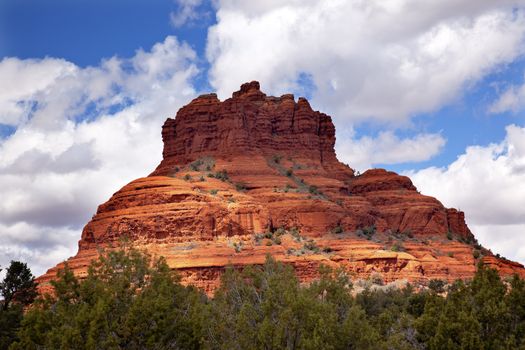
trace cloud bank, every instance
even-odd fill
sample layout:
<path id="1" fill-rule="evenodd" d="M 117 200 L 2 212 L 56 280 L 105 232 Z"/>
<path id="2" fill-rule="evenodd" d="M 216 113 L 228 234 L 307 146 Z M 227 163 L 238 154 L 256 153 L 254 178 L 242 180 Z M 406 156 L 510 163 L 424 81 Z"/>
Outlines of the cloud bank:
<path id="1" fill-rule="evenodd" d="M 209 76 L 211 84 L 218 90 L 219 96 L 225 97 L 243 81 L 256 79 L 272 93 L 278 94 L 299 88 L 301 77 L 308 76 L 314 90 L 312 104 L 335 116 L 337 120 L 355 122 L 372 119 L 397 125 L 408 121 L 413 114 L 435 110 L 459 98 L 463 90 L 499 66 L 512 61 L 522 53 L 525 30 L 525 11 L 515 7 L 525 1 L 455 0 L 436 1 L 398 0 L 385 2 L 380 0 L 354 1 L 254 1 L 224 0 L 218 2 L 217 23 L 209 29 L 207 56 L 212 65 Z"/>
<path id="2" fill-rule="evenodd" d="M 379 133 L 377 137 L 363 136 L 357 139 L 353 132 L 345 133 L 344 131 L 338 132 L 338 136 L 336 146 L 337 154 L 339 160 L 351 165 L 351 167 L 362 172 L 367 169 L 372 168 L 374 164 L 391 164 L 426 161 L 430 159 L 441 151 L 447 141 L 439 134 L 419 134 L 412 138 L 400 138 L 391 131 L 383 131 Z"/>
<path id="3" fill-rule="evenodd" d="M 15 58 L 6 58 L 0 61 L 0 75 L 7 77 L 10 84 L 0 84 L 0 123 L 16 127 L 15 133 L 0 140 L 0 182 L 2 186 L 2 200 L 0 206 L 0 265 L 4 266 L 13 258 L 30 261 L 32 270 L 37 274 L 75 253 L 81 229 L 95 211 L 97 205 L 105 201 L 114 191 L 133 179 L 147 175 L 160 161 L 162 149 L 160 127 L 164 120 L 195 95 L 191 80 L 197 73 L 194 50 L 174 37 L 167 37 L 163 42 L 155 44 L 149 51 L 139 50 L 129 60 L 115 57 L 104 60 L 96 67 L 81 68 L 70 62 L 53 58 L 23 60 Z"/>
<path id="4" fill-rule="evenodd" d="M 317 1 L 309 0 L 261 1 L 215 0 L 217 23 L 209 29 L 206 54 L 210 64 L 209 81 L 224 100 L 245 81 L 259 80 L 265 92 L 276 95 L 291 91 L 308 96 L 315 108 L 333 115 L 338 129 L 337 153 L 340 159 L 361 171 L 374 165 L 426 161 L 439 153 L 445 148 L 446 138 L 441 134 L 423 132 L 404 138 L 398 136 L 397 129 L 408 127 L 414 115 L 435 110 L 461 99 L 462 94 L 486 75 L 517 59 L 524 53 L 525 15 L 522 1 L 498 0 L 450 0 L 421 2 L 417 0 Z M 193 80 L 198 73 L 196 54 L 189 46 L 170 36 L 148 50 L 139 49 L 132 58 L 111 57 L 94 66 L 83 68 L 59 58 L 32 59 L 4 58 L 0 63 L 0 125 L 16 131 L 0 139 L 0 182 L 2 186 L 0 208 L 0 265 L 5 266 L 10 258 L 28 261 L 36 274 L 75 253 L 81 228 L 100 204 L 125 183 L 146 174 L 156 166 L 161 157 L 160 124 L 196 95 Z M 511 258 L 525 261 L 525 250 L 516 245 L 525 242 L 524 192 L 525 135 L 523 126 L 511 125 L 502 142 L 484 146 L 471 146 L 450 166 L 409 172 L 423 193 L 437 196 L 446 205 L 466 210 L 468 222 L 482 243 Z M 523 111 L 525 95 L 523 86 L 510 86 L 491 107 L 491 113 Z M 178 10 L 170 15 L 175 28 L 193 23 L 207 14 L 198 13 L 202 0 L 180 0 Z M 371 121 L 382 128 L 376 136 L 357 136 L 353 130 L 359 123 Z"/>
<path id="5" fill-rule="evenodd" d="M 496 143 L 485 146 L 471 146 L 452 163 L 448 167 L 440 168 L 433 167 L 417 171 L 408 172 L 414 183 L 422 193 L 437 197 L 446 206 L 459 208 L 465 211 L 468 223 L 473 231 L 482 243 L 509 258 L 525 261 L 525 187 L 525 127 L 511 125 L 506 128 L 506 138 L 500 143 Z"/>

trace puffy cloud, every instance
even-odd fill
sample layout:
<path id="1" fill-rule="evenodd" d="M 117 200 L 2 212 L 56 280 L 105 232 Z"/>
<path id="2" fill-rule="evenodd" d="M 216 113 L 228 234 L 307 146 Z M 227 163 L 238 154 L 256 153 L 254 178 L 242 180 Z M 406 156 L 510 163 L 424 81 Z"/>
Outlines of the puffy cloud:
<path id="1" fill-rule="evenodd" d="M 505 112 L 510 111 L 515 113 L 525 108 L 525 85 L 518 86 L 512 85 L 503 92 L 493 103 L 489 108 L 489 113 L 501 113 Z"/>
<path id="2" fill-rule="evenodd" d="M 511 225 L 471 225 L 471 228 L 480 242 L 484 245 L 492 250 L 495 254 L 498 253 L 507 258 L 525 264 L 525 224 L 513 224 Z"/>
<path id="3" fill-rule="evenodd" d="M 465 212 L 468 224 L 472 226 L 475 234 L 480 233 L 480 241 L 488 247 L 494 247 L 496 251 L 508 257 L 525 262 L 525 253 L 523 249 L 519 250 L 519 242 L 525 242 L 525 185 L 525 128 L 510 124 L 506 129 L 506 137 L 502 142 L 481 146 L 471 146 L 451 164 L 445 168 L 432 167 L 417 171 L 412 171 L 407 173 L 422 193 L 435 196 L 441 200 L 446 206 L 459 208 Z"/>
<path id="4" fill-rule="evenodd" d="M 384 131 L 379 133 L 377 137 L 364 136 L 357 139 L 352 131 L 346 133 L 343 131 L 338 134 L 336 146 L 337 155 L 340 160 L 349 164 L 354 168 L 362 171 L 372 167 L 374 164 L 391 164 L 424 161 L 427 160 L 439 153 L 447 141 L 440 134 L 419 134 L 412 138 L 400 138 L 391 131 Z"/>
<path id="5" fill-rule="evenodd" d="M 47 228 L 22 222 L 12 225 L 8 225 L 0 224 L 1 239 L 0 250 L 1 259 L 0 264 L 2 268 L 8 266 L 10 260 L 18 260 L 27 262 L 33 273 L 38 275 L 45 271 L 45 269 L 55 265 L 59 262 L 70 256 L 74 253 L 74 244 L 79 238 L 78 230 L 63 228 Z"/>
<path id="6" fill-rule="evenodd" d="M 393 123 L 406 122 L 411 115 L 420 112 L 431 111 L 455 100 L 468 85 L 475 82 L 501 64 L 511 61 L 523 52 L 523 41 L 525 30 L 525 12 L 519 7 L 524 1 L 497 0 L 421 1 L 415 0 L 373 1 L 252 1 L 224 0 L 218 2 L 217 24 L 209 29 L 207 54 L 211 63 L 210 80 L 221 97 L 226 97 L 243 82 L 257 79 L 272 93 L 277 94 L 299 88 L 298 83 L 304 75 L 310 76 L 314 86 L 313 104 L 341 119 L 359 121 L 370 117 Z"/>
<path id="7" fill-rule="evenodd" d="M 0 85 L 0 123 L 10 125 L 17 125 L 26 120 L 31 113 L 33 106 L 31 102 L 33 96 L 44 93 L 57 79 L 67 76 L 73 73 L 76 69 L 75 65 L 60 59 L 32 60 L 21 60 L 14 58 L 5 58 L 1 61 L 0 68 L 0 74 L 3 78 L 4 83 Z"/>
<path id="8" fill-rule="evenodd" d="M 195 20 L 199 19 L 202 14 L 203 13 L 199 13 L 198 9 L 202 4 L 202 0 L 177 0 L 178 7 L 178 11 L 170 13 L 170 21 L 174 27 L 180 27 Z"/>
<path id="9" fill-rule="evenodd" d="M 179 107 L 196 95 L 191 82 L 198 70 L 194 62 L 196 57 L 193 50 L 173 37 L 167 37 L 163 42 L 155 44 L 149 51 L 139 50 L 129 59 L 112 58 L 102 61 L 99 66 L 82 68 L 63 60 L 48 58 L 38 60 L 9 58 L 0 61 L 0 72 L 14 78 L 0 84 L 0 101 L 0 114 L 4 121 L 16 127 L 15 133 L 0 141 L 0 180 L 1 186 L 0 217 L 0 265 L 4 266 L 13 258 L 26 260 L 37 274 L 75 253 L 76 245 L 82 227 L 96 210 L 96 206 L 106 200 L 114 191 L 133 179 L 144 176 L 156 166 L 162 156 L 161 127 L 166 117 L 173 116 Z"/>
<path id="10" fill-rule="evenodd" d="M 92 147 L 92 143 L 81 143 L 74 144 L 58 156 L 54 158 L 48 153 L 43 152 L 37 149 L 32 149 L 25 152 L 18 157 L 7 167 L 0 170 L 0 172 L 12 174 L 25 174 L 29 175 L 37 173 L 49 172 L 60 173 L 68 173 L 78 171 L 84 169 L 96 169 L 99 163 L 94 154 Z"/>

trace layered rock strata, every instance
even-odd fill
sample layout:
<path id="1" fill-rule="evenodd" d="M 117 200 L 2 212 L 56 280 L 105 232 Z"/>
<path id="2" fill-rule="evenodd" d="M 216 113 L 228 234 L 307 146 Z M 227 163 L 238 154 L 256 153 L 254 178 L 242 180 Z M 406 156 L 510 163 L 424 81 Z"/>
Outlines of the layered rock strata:
<path id="1" fill-rule="evenodd" d="M 307 100 L 289 95 L 279 97 L 265 96 L 256 81 L 242 85 L 230 98 L 221 102 L 215 94 L 202 95 L 180 109 L 175 119 L 167 119 L 162 129 L 164 145 L 163 160 L 151 175 L 134 181 L 125 186 L 99 207 L 96 214 L 83 230 L 77 255 L 68 260 L 69 266 L 80 276 L 84 275 L 91 260 L 96 257 L 101 247 L 117 246 L 124 236 L 134 246 L 145 249 L 152 254 L 166 257 L 169 265 L 180 272 L 184 282 L 197 285 L 210 293 L 216 288 L 221 274 L 227 265 L 241 266 L 262 263 L 267 254 L 293 265 L 300 279 L 306 282 L 316 277 L 320 264 L 344 268 L 356 278 L 367 278 L 372 274 L 380 274 L 385 281 L 403 279 L 422 284 L 434 278 L 450 280 L 472 277 L 480 260 L 506 275 L 516 273 L 525 276 L 523 265 L 495 257 L 489 250 L 478 246 L 460 211 L 446 208 L 436 199 L 419 193 L 409 178 L 381 169 L 373 169 L 357 176 L 349 166 L 338 161 L 334 150 L 335 128 L 329 116 L 313 110 Z M 45 285 L 63 265 L 59 264 L 38 279 Z"/>

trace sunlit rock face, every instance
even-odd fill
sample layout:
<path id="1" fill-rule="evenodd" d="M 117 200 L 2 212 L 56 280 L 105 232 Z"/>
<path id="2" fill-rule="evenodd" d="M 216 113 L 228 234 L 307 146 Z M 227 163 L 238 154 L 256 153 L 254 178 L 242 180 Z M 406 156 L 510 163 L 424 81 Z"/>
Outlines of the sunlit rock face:
<path id="1" fill-rule="evenodd" d="M 77 275 L 84 276 L 91 260 L 97 257 L 101 248 L 117 247 L 124 237 L 127 242 L 156 256 L 164 256 L 171 267 L 179 271 L 185 283 L 193 283 L 211 294 L 217 286 L 221 274 L 228 265 L 262 264 L 267 254 L 293 265 L 301 280 L 307 282 L 317 277 L 319 264 L 345 268 L 355 279 L 380 274 L 385 281 L 403 279 L 422 284 L 433 278 L 450 280 L 472 277 L 480 260 L 506 274 L 518 273 L 525 277 L 523 265 L 494 257 L 488 250 L 477 246 L 460 210 L 446 208 L 436 199 L 419 193 L 409 178 L 381 169 L 373 169 L 359 175 L 337 160 L 334 149 L 335 129 L 330 117 L 312 109 L 307 100 L 290 94 L 279 97 L 268 96 L 261 92 L 258 81 L 245 84 L 227 100 L 221 102 L 215 94 L 202 95 L 180 109 L 175 119 L 168 118 L 162 128 L 163 160 L 150 176 L 138 179 L 125 186 L 99 207 L 92 219 L 83 230 L 77 255 L 67 261 Z M 59 264 L 38 279 L 44 288 L 64 264 Z"/>

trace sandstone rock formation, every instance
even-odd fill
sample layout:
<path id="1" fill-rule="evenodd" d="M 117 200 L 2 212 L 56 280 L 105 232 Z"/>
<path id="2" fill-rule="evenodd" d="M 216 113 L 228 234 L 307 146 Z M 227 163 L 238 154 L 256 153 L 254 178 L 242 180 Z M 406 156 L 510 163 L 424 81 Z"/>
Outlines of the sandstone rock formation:
<path id="1" fill-rule="evenodd" d="M 518 273 L 525 277 L 523 265 L 494 257 L 490 251 L 480 247 L 467 226 L 462 212 L 446 208 L 436 199 L 419 193 L 409 178 L 381 169 L 368 170 L 360 176 L 337 160 L 334 150 L 335 128 L 329 116 L 313 110 L 306 99 L 287 95 L 272 97 L 261 92 L 257 82 L 245 83 L 231 98 L 221 102 L 215 94 L 201 95 L 179 110 L 175 119 L 167 119 L 162 129 L 164 145 L 163 160 L 150 176 L 136 180 L 125 186 L 99 207 L 96 214 L 83 230 L 77 255 L 68 260 L 69 266 L 80 276 L 85 274 L 90 260 L 96 257 L 100 247 L 117 246 L 122 237 L 126 237 L 132 245 L 166 257 L 169 265 L 179 270 L 184 282 L 196 284 L 210 293 L 216 287 L 221 273 L 228 264 L 239 266 L 262 263 L 268 254 L 293 265 L 299 277 L 305 282 L 315 278 L 320 264 L 344 268 L 356 278 L 366 278 L 373 273 L 380 273 L 385 281 L 401 279 L 422 283 L 434 278 L 450 280 L 472 277 L 480 260 L 506 274 Z M 59 264 L 38 279 L 45 285 L 63 265 Z"/>

